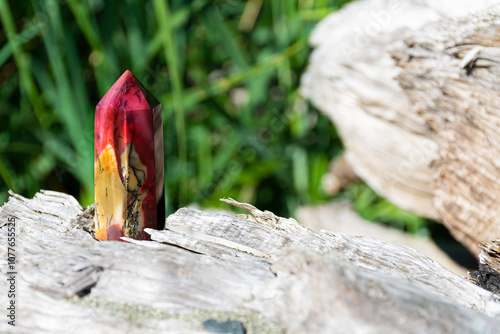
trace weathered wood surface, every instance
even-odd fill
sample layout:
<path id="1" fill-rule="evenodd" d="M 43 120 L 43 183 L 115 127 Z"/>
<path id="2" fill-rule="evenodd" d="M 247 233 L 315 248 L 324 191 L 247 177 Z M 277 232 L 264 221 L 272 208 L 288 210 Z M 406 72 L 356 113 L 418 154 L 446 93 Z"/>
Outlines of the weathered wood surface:
<path id="1" fill-rule="evenodd" d="M 406 41 L 406 46 L 392 51 L 397 64 L 402 70 L 397 79 L 412 101 L 411 113 L 422 115 L 431 131 L 438 146 L 439 159 L 433 162 L 433 203 L 440 216 L 455 237 L 475 252 L 479 252 L 478 243 L 487 242 L 500 237 L 500 207 L 498 203 L 500 196 L 500 108 L 500 97 L 498 93 L 500 88 L 500 6 L 476 15 L 470 15 L 463 19 L 447 20 L 432 26 Z"/>
<path id="2" fill-rule="evenodd" d="M 497 294 L 500 294 L 500 239 L 497 239 L 489 243 L 484 243 L 480 244 L 481 250 L 479 256 L 479 269 L 468 274 L 472 281 L 484 288 Z"/>
<path id="3" fill-rule="evenodd" d="M 363 219 L 355 210 L 352 204 L 346 200 L 336 200 L 325 203 L 305 206 L 300 207 L 295 213 L 297 220 L 304 226 L 317 231 L 322 230 L 327 230 L 354 235 L 367 236 L 391 242 L 395 242 L 412 248 L 437 262 L 456 274 L 463 276 L 467 275 L 468 270 L 464 267 L 455 261 L 440 247 L 430 238 L 419 237 L 385 225 Z M 461 259 L 462 263 L 466 263 L 465 259 Z"/>
<path id="4" fill-rule="evenodd" d="M 0 332 L 122 333 L 177 332 L 182 333 L 209 332 L 208 319 L 233 320 L 249 333 L 283 332 L 292 333 L 411 332 L 461 332 L 494 333 L 500 324 L 500 302 L 495 295 L 454 274 L 411 248 L 369 237 L 359 237 L 325 231 L 318 232 L 303 227 L 292 219 L 286 219 L 231 200 L 226 201 L 249 211 L 250 215 L 236 217 L 183 208 L 167 218 L 167 229 L 162 231 L 149 230 L 153 241 L 99 242 L 81 228 L 91 221 L 92 211 L 82 216 L 82 209 L 73 197 L 55 192 L 43 191 L 30 200 L 14 194 L 0 210 L 0 221 L 5 224 L 8 218 L 15 218 L 17 231 L 17 326 L 11 329 L 4 319 L 0 324 Z M 1 272 L 6 274 L 6 225 L 0 228 Z M 7 291 L 7 282 L 0 280 L 0 291 Z M 6 293 L 2 293 L 3 305 L 7 305 Z"/>
<path id="5" fill-rule="evenodd" d="M 302 93 L 309 98 L 334 121 L 345 144 L 345 158 L 355 172 L 377 192 L 399 206 L 426 217 L 442 220 L 454 236 L 474 253 L 479 253 L 478 242 L 487 242 L 500 236 L 500 210 L 497 204 L 500 195 L 499 126 L 500 108 L 499 92 L 500 28 L 500 10 L 494 1 L 430 1 L 422 2 L 409 0 L 393 1 L 366 0 L 353 3 L 322 21 L 311 37 L 311 44 L 315 47 L 308 70 L 302 78 Z M 335 176 L 330 176 L 325 179 L 334 184 Z"/>

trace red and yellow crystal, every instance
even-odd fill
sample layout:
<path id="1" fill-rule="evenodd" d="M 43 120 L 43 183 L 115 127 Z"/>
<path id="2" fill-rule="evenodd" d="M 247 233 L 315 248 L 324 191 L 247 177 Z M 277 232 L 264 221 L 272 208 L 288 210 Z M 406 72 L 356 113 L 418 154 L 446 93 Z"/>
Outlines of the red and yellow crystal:
<path id="1" fill-rule="evenodd" d="M 165 220 L 164 185 L 163 134 L 160 104 L 127 69 L 96 106 L 95 119 L 95 197 L 97 206 L 95 218 L 97 238 L 103 240 L 119 240 L 123 236 L 139 239 L 149 239 L 148 234 L 144 232 L 144 228 L 164 229 Z"/>

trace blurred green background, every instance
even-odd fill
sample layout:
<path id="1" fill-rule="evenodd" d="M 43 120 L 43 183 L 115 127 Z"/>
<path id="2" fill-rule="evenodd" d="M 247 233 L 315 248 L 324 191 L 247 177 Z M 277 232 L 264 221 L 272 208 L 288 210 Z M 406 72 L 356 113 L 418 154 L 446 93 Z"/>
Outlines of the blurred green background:
<path id="1" fill-rule="evenodd" d="M 342 145 L 331 122 L 298 94 L 297 88 L 311 51 L 307 44 L 307 38 L 317 22 L 349 1 L 268 1 L 252 0 L 204 1 L 166 1 L 42 0 L 26 2 L 0 0 L 0 115 L 0 204 L 6 201 L 8 188 L 29 198 L 42 188 L 73 194 L 84 207 L 93 202 L 93 126 L 95 105 L 124 70 L 128 69 L 161 101 L 163 108 L 167 200 L 167 213 L 193 202 L 206 206 L 220 206 L 219 197 L 230 197 L 253 204 L 282 216 L 291 216 L 299 205 L 322 202 L 331 199 L 322 191 L 321 180 L 330 160 L 342 150 Z M 366 218 L 386 223 L 415 234 L 427 235 L 429 222 L 397 208 L 377 195 L 363 183 L 355 183 L 336 197 L 351 198 L 356 209 Z"/>

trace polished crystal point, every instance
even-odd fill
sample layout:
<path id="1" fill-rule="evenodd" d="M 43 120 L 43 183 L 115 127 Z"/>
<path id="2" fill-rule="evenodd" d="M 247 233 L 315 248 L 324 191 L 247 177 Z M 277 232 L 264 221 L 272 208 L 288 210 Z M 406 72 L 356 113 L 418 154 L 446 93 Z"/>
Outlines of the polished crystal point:
<path id="1" fill-rule="evenodd" d="M 127 69 L 103 97 L 96 107 L 95 120 L 95 198 L 97 206 L 95 218 L 97 238 L 103 240 L 119 240 L 123 236 L 139 239 L 149 239 L 148 233 L 143 232 L 144 228 L 164 229 L 165 220 L 163 133 L 161 110 L 161 104 Z"/>

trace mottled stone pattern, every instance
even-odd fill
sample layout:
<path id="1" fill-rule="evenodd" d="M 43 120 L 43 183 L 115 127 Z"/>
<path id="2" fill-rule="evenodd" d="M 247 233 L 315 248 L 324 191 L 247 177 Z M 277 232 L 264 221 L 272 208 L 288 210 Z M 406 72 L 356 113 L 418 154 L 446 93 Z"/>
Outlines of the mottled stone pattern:
<path id="1" fill-rule="evenodd" d="M 160 103 L 153 97 L 131 73 L 128 69 L 114 84 L 97 105 L 95 116 L 95 163 L 96 237 L 102 240 L 118 240 L 123 236 L 139 239 L 149 239 L 149 235 L 142 231 L 146 228 L 163 229 L 165 220 L 163 142 L 163 134 Z"/>

